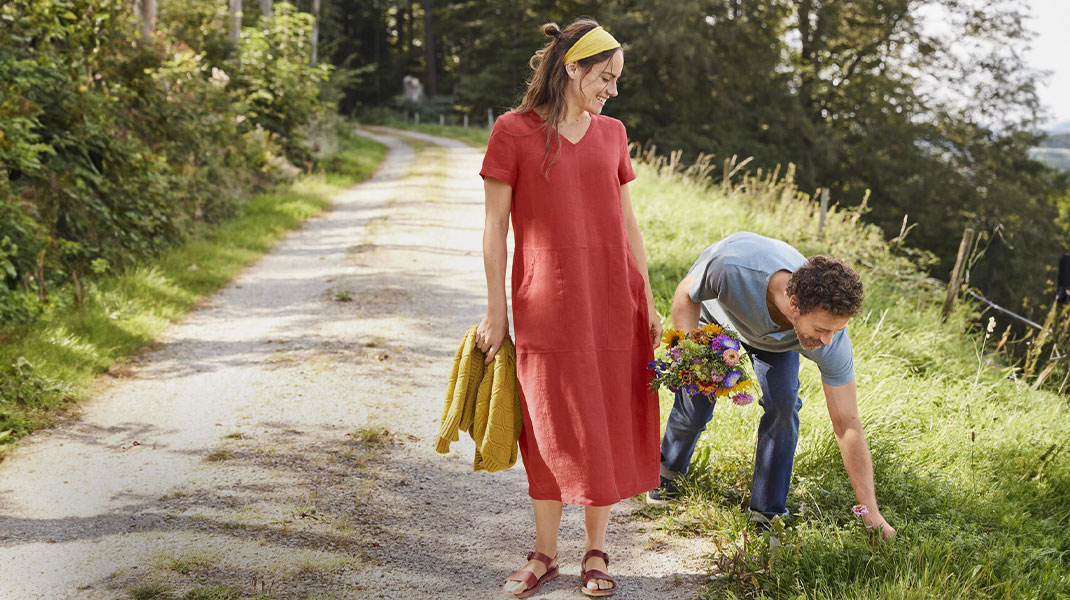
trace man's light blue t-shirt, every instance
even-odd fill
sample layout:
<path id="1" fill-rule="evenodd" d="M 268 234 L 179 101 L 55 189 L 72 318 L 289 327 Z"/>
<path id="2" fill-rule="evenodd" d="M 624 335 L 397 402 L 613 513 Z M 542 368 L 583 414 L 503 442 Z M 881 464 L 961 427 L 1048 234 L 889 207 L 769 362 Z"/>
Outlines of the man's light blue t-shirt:
<path id="1" fill-rule="evenodd" d="M 847 384 L 854 379 L 852 346 L 846 328 L 834 335 L 831 344 L 812 350 L 803 349 L 794 330 L 781 331 L 768 312 L 766 298 L 769 281 L 774 274 L 781 270 L 792 272 L 807 263 L 807 259 L 787 243 L 748 232 L 740 232 L 731 235 L 705 249 L 688 273 L 692 277 L 689 292 L 691 299 L 702 305 L 700 322 L 704 324 L 714 322 L 733 328 L 746 344 L 760 350 L 775 352 L 796 351 L 817 364 L 824 383 L 834 386 Z"/>

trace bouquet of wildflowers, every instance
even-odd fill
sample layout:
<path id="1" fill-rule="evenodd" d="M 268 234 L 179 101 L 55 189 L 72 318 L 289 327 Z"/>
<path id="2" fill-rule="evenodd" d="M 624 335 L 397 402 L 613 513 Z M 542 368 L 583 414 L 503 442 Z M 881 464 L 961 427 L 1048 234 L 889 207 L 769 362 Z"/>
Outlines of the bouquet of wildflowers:
<path id="1" fill-rule="evenodd" d="M 704 395 L 711 399 L 728 396 L 736 405 L 744 406 L 760 398 L 761 390 L 757 384 L 750 358 L 744 350 L 737 334 L 716 324 L 709 324 L 698 327 L 686 334 L 678 329 L 668 329 L 664 334 L 663 341 L 665 345 L 656 351 L 654 360 L 647 367 L 654 372 L 652 387 L 664 386 L 674 392 L 682 390 L 693 396 L 697 394 Z"/>

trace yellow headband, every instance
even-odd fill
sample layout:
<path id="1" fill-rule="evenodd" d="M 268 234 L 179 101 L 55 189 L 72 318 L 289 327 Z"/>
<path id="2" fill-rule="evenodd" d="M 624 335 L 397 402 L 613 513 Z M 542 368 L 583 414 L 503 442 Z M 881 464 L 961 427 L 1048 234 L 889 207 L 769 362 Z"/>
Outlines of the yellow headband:
<path id="1" fill-rule="evenodd" d="M 564 59 L 564 64 L 569 64 L 595 55 L 608 50 L 619 48 L 620 44 L 615 38 L 600 26 L 599 26 L 584 34 L 566 53 Z"/>

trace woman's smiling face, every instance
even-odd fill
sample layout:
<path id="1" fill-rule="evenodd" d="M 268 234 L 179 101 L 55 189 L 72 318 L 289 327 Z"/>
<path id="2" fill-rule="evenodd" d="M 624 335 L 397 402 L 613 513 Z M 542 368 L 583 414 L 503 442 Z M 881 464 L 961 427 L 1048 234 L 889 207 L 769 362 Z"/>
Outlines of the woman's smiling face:
<path id="1" fill-rule="evenodd" d="M 623 52 L 617 51 L 607 60 L 594 64 L 585 72 L 577 65 L 573 68 L 569 65 L 569 75 L 572 79 L 569 89 L 573 98 L 589 112 L 595 114 L 600 114 L 606 102 L 611 98 L 617 96 L 617 83 L 622 73 L 624 65 Z"/>

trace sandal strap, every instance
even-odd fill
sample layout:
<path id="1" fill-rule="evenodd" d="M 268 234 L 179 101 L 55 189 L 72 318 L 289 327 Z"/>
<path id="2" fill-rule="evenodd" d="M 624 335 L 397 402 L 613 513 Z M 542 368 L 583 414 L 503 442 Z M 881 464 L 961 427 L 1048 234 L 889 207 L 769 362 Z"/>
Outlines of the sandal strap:
<path id="1" fill-rule="evenodd" d="M 608 554 L 600 550 L 593 549 L 586 552 L 583 558 L 581 567 L 585 568 L 586 563 L 589 558 L 595 557 L 603 559 L 608 568 L 610 561 Z"/>
<path id="2" fill-rule="evenodd" d="M 532 588 L 538 582 L 539 578 L 533 572 L 525 570 L 518 570 L 509 575 L 505 580 L 505 582 L 519 582 L 524 584 L 526 589 L 525 590 Z"/>
<path id="3" fill-rule="evenodd" d="M 613 584 L 613 588 L 607 588 L 602 592 L 610 589 L 614 589 L 616 586 L 616 580 L 610 575 L 598 570 L 586 570 L 583 575 L 583 583 L 585 587 L 590 581 L 595 579 L 607 581 Z"/>
<path id="4" fill-rule="evenodd" d="M 527 561 L 536 560 L 541 562 L 549 569 L 554 559 L 542 553 L 535 551 L 533 551 L 527 554 Z"/>

